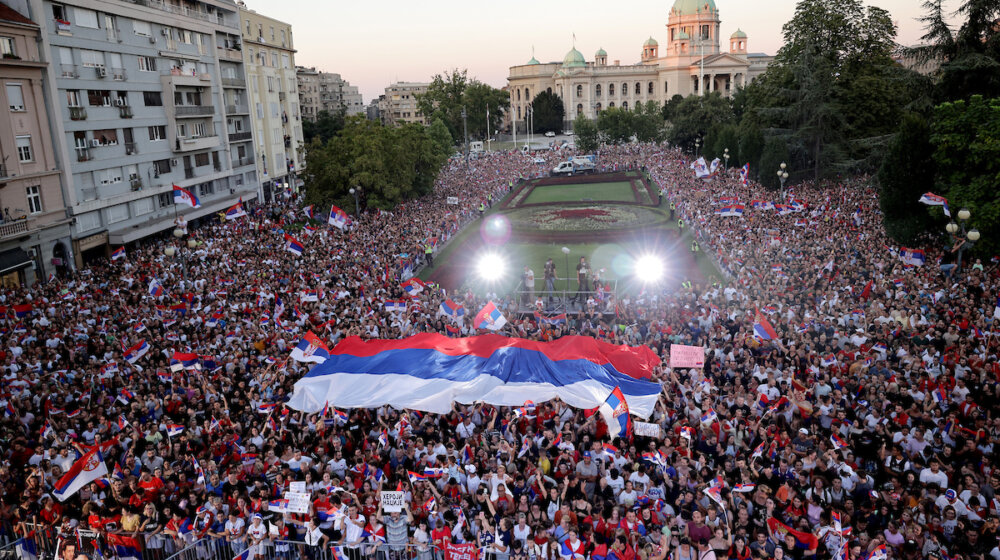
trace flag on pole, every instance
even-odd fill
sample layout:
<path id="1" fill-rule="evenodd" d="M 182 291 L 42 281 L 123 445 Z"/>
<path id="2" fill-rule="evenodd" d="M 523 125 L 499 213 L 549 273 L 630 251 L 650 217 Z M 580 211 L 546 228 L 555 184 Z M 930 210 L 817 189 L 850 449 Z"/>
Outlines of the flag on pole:
<path id="1" fill-rule="evenodd" d="M 184 204 L 189 206 L 192 208 L 201 208 L 200 199 L 190 191 L 174 184 L 173 187 L 174 205 Z"/>
<path id="2" fill-rule="evenodd" d="M 756 310 L 753 326 L 754 335 L 759 338 L 766 340 L 771 340 L 779 338 L 776 332 L 759 310 Z"/>
<path id="3" fill-rule="evenodd" d="M 501 312 L 491 300 L 477 313 L 473 321 L 473 326 L 480 329 L 499 330 L 508 322 Z"/>
<path id="4" fill-rule="evenodd" d="M 125 247 L 120 247 L 111 254 L 111 260 L 114 261 L 126 257 Z"/>
<path id="5" fill-rule="evenodd" d="M 301 256 L 304 250 L 303 244 L 292 236 L 288 234 L 284 234 L 284 238 L 286 242 L 286 249 L 291 252 L 297 255 L 297 256 Z"/>
<path id="6" fill-rule="evenodd" d="M 929 192 L 922 195 L 918 201 L 926 205 L 935 206 L 942 206 L 944 214 L 949 217 L 951 216 L 947 200 L 943 197 Z"/>
<path id="7" fill-rule="evenodd" d="M 330 350 L 317 335 L 310 331 L 303 338 L 291 352 L 290 357 L 299 362 L 324 363 L 330 356 Z"/>
<path id="8" fill-rule="evenodd" d="M 225 214 L 225 220 L 228 221 L 234 220 L 247 215 L 243 208 L 241 200 L 228 209 Z"/>
<path id="9" fill-rule="evenodd" d="M 60 502 L 64 501 L 91 482 L 108 475 L 108 470 L 104 462 L 99 445 L 72 464 L 69 469 L 56 483 L 52 493 Z"/>
<path id="10" fill-rule="evenodd" d="M 338 228 L 342 230 L 346 228 L 350 220 L 346 212 L 335 205 L 332 205 L 328 221 L 328 224 Z"/>
<path id="11" fill-rule="evenodd" d="M 615 387 L 604 402 L 599 408 L 603 418 L 608 426 L 609 434 L 609 438 L 622 437 L 631 434 L 631 421 L 628 406 L 620 387 Z"/>

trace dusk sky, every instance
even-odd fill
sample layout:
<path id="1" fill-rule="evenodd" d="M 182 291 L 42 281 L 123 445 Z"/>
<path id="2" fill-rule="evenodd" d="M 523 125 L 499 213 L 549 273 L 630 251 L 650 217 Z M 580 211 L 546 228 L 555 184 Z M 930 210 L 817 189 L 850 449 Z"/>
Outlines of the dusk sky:
<path id="1" fill-rule="evenodd" d="M 371 4 L 364 2 L 331 2 L 320 0 L 247 0 L 248 7 L 292 24 L 298 64 L 338 73 L 361 90 L 366 104 L 393 81 L 429 81 L 434 74 L 453 68 L 468 69 L 470 75 L 496 87 L 505 86 L 508 67 L 529 61 L 533 52 L 541 62 L 560 61 L 572 46 L 575 32 L 577 47 L 590 62 L 596 49 L 603 47 L 608 53 L 609 64 L 619 59 L 623 65 L 638 62 L 642 44 L 650 35 L 665 44 L 667 15 L 674 0 L 641 0 L 622 4 L 604 1 L 516 0 L 493 4 L 488 12 L 481 3 L 452 0 L 384 0 Z M 795 0 L 716 0 L 722 18 L 722 36 L 725 40 L 739 27 L 748 34 L 750 51 L 772 54 L 782 45 L 781 26 L 794 14 Z M 916 43 L 921 35 L 919 0 L 873 0 L 869 3 L 889 10 L 899 28 L 897 40 L 906 46 Z M 960 0 L 946 0 L 947 9 L 956 9 Z"/>

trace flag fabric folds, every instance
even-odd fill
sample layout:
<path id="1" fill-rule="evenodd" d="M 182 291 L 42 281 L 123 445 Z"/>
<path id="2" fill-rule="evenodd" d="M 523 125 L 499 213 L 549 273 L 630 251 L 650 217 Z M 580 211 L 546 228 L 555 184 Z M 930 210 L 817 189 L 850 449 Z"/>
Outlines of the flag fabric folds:
<path id="1" fill-rule="evenodd" d="M 542 402 L 557 397 L 572 406 L 584 409 L 596 408 L 606 401 L 609 392 L 618 387 L 633 414 L 645 418 L 651 414 L 661 387 L 657 384 L 633 378 L 626 374 L 626 369 L 640 364 L 651 369 L 647 353 L 638 348 L 618 347 L 608 344 L 600 345 L 591 337 L 569 336 L 549 343 L 493 335 L 451 338 L 434 333 L 423 333 L 401 340 L 364 340 L 350 336 L 335 347 L 326 361 L 316 366 L 296 383 L 289 407 L 311 413 L 320 411 L 326 404 L 347 408 L 366 408 L 384 405 L 440 413 L 449 412 L 454 402 L 467 403 L 478 401 L 505 406 L 520 406 L 526 401 Z"/>
<path id="2" fill-rule="evenodd" d="M 120 247 L 111 254 L 111 260 L 114 261 L 126 257 L 125 247 Z"/>
<path id="3" fill-rule="evenodd" d="M 200 199 L 190 191 L 176 185 L 173 185 L 173 191 L 174 203 L 175 205 L 184 204 L 189 206 L 192 208 L 201 208 Z"/>
<path id="4" fill-rule="evenodd" d="M 620 387 L 615 387 L 604 403 L 600 405 L 599 410 L 605 422 L 608 426 L 608 436 L 611 438 L 627 436 L 631 431 L 631 420 L 627 403 Z"/>
<path id="5" fill-rule="evenodd" d="M 941 196 L 929 192 L 922 195 L 918 201 L 919 202 L 931 206 L 942 206 L 944 214 L 949 217 L 951 216 L 948 204 L 947 199 Z"/>
<path id="6" fill-rule="evenodd" d="M 309 362 L 321 364 L 327 360 L 330 355 L 330 351 L 324 343 L 314 333 L 309 331 L 291 352 L 291 358 L 299 362 Z"/>
<path id="7" fill-rule="evenodd" d="M 495 305 L 491 300 L 478 312 L 473 321 L 473 326 L 480 329 L 497 330 L 501 329 L 508 322 L 500 310 Z"/>
<path id="8" fill-rule="evenodd" d="M 225 220 L 228 221 L 234 220 L 247 215 L 243 208 L 241 200 L 227 210 L 225 214 Z"/>
<path id="9" fill-rule="evenodd" d="M 108 470 L 98 445 L 71 465 L 69 469 L 56 483 L 52 493 L 60 502 L 64 501 L 91 482 L 108 475 Z"/>
<path id="10" fill-rule="evenodd" d="M 304 245 L 299 241 L 292 236 L 288 234 L 284 234 L 284 238 L 286 243 L 286 249 L 290 252 L 295 253 L 297 256 L 301 256 L 304 250 Z"/>
<path id="11" fill-rule="evenodd" d="M 342 230 L 346 228 L 349 222 L 349 218 L 345 211 L 334 205 L 332 205 L 328 221 L 328 224 L 338 228 Z"/>
<path id="12" fill-rule="evenodd" d="M 757 310 L 755 315 L 753 327 L 754 335 L 761 339 L 768 340 L 777 339 L 778 337 L 776 332 L 764 316 Z"/>

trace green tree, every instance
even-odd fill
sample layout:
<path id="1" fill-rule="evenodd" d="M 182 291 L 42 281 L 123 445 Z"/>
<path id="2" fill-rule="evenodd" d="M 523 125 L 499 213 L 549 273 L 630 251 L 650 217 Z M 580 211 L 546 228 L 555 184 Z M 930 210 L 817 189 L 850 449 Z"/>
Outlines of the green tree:
<path id="1" fill-rule="evenodd" d="M 780 182 L 777 177 L 776 173 L 780 168 L 780 164 L 789 160 L 788 146 L 784 139 L 777 137 L 772 137 L 767 139 L 764 144 L 757 173 L 760 182 L 764 187 L 777 190 L 780 186 Z"/>
<path id="2" fill-rule="evenodd" d="M 562 99 L 556 94 L 547 91 L 543 91 L 532 99 L 531 107 L 533 112 L 533 128 L 535 133 L 554 132 L 558 132 L 562 131 L 565 115 L 565 111 Z"/>
<path id="3" fill-rule="evenodd" d="M 664 122 L 661 109 L 655 101 L 650 100 L 643 104 L 637 102 L 633 117 L 633 132 L 638 142 L 658 142 L 662 141 L 665 134 Z"/>
<path id="4" fill-rule="evenodd" d="M 440 118 L 435 118 L 431 123 L 429 130 L 429 134 L 435 146 L 437 153 L 447 158 L 451 155 L 455 145 L 455 143 L 447 127 Z"/>
<path id="5" fill-rule="evenodd" d="M 921 64 L 940 64 L 935 87 L 936 98 L 941 101 L 964 99 L 976 94 L 992 97 L 1000 96 L 1000 28 L 995 24 L 1000 18 L 1000 4 L 993 0 L 964 0 L 956 12 L 964 18 L 958 30 L 953 32 L 947 21 L 942 0 L 926 0 L 923 4 L 925 15 L 920 19 L 924 24 L 925 33 L 921 40 L 921 46 L 909 50 Z"/>
<path id="6" fill-rule="evenodd" d="M 956 209 L 965 206 L 972 210 L 971 223 L 981 231 L 982 238 L 975 248 L 989 255 L 1000 252 L 1000 196 L 997 189 L 997 183 L 1000 178 L 1000 98 L 987 99 L 974 94 L 968 101 L 962 100 L 944 103 L 935 108 L 930 140 L 934 148 L 934 161 L 937 167 L 936 193 L 948 198 L 950 207 Z"/>
<path id="7" fill-rule="evenodd" d="M 629 142 L 634 134 L 634 128 L 633 121 L 635 117 L 633 112 L 617 107 L 605 109 L 599 113 L 597 121 L 597 126 L 600 132 L 601 142 L 609 144 L 620 144 Z"/>
<path id="8" fill-rule="evenodd" d="M 313 138 L 319 138 L 323 144 L 333 138 L 344 127 L 346 116 L 346 108 L 342 107 L 333 112 L 324 110 L 317 113 L 316 118 L 311 120 L 304 120 L 302 126 L 304 143 L 309 146 L 312 142 Z"/>
<path id="9" fill-rule="evenodd" d="M 448 127 L 450 133 L 453 138 L 464 138 L 461 113 L 464 93 L 469 84 L 467 70 L 454 69 L 434 76 L 425 93 L 416 96 L 418 111 L 431 120 L 438 118 Z"/>
<path id="10" fill-rule="evenodd" d="M 679 94 L 676 94 L 671 97 L 669 101 L 665 102 L 662 111 L 662 116 L 665 121 L 672 121 L 679 105 L 684 101 L 685 97 Z"/>
<path id="11" fill-rule="evenodd" d="M 463 93 L 463 107 L 467 109 L 468 119 L 468 127 L 470 138 L 486 139 L 487 132 L 495 134 L 502 122 L 504 113 L 510 105 L 509 96 L 506 92 L 473 79 Z M 487 128 L 487 113 L 489 117 L 489 124 Z"/>
<path id="12" fill-rule="evenodd" d="M 599 139 L 600 133 L 596 123 L 581 113 L 575 119 L 573 125 L 573 129 L 575 136 L 575 144 L 578 150 L 584 153 L 588 153 L 596 151 L 600 143 Z"/>
<path id="13" fill-rule="evenodd" d="M 941 213 L 940 208 L 929 211 L 918 201 L 922 194 L 934 190 L 935 167 L 933 157 L 934 149 L 930 142 L 930 126 L 926 119 L 919 115 L 911 113 L 905 116 L 898 131 L 889 145 L 877 176 L 880 190 L 879 202 L 884 226 L 888 235 L 901 244 L 910 244 L 933 224 L 931 212 Z"/>
<path id="14" fill-rule="evenodd" d="M 730 156 L 729 164 L 736 165 L 739 160 L 739 127 L 734 123 L 720 123 L 713 126 L 708 132 L 705 137 L 705 159 L 720 158 L 725 165 L 725 155 L 727 149 Z"/>
<path id="15" fill-rule="evenodd" d="M 672 144 L 693 152 L 695 147 L 693 142 L 697 139 L 703 139 L 710 129 L 717 124 L 729 123 L 734 121 L 731 104 L 729 100 L 721 96 L 720 92 L 713 92 L 705 96 L 691 95 L 683 99 L 674 109 L 667 138 Z"/>
<path id="16" fill-rule="evenodd" d="M 742 166 L 743 164 L 750 163 L 750 174 L 754 177 L 758 177 L 760 159 L 763 152 L 765 141 L 764 137 L 759 127 L 755 124 L 744 121 L 739 128 L 738 137 L 738 143 L 739 147 L 738 152 L 737 166 Z"/>

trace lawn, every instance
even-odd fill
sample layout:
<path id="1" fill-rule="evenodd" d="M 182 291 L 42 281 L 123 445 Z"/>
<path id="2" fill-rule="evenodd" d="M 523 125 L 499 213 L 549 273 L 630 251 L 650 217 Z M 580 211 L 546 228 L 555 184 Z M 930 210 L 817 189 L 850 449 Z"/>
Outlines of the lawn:
<path id="1" fill-rule="evenodd" d="M 565 202 L 609 201 L 636 202 L 635 195 L 629 182 L 617 182 L 536 186 L 526 198 L 520 204 L 558 203 Z"/>

